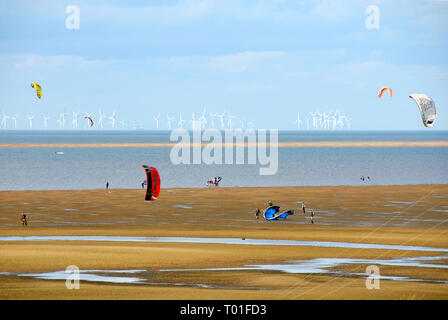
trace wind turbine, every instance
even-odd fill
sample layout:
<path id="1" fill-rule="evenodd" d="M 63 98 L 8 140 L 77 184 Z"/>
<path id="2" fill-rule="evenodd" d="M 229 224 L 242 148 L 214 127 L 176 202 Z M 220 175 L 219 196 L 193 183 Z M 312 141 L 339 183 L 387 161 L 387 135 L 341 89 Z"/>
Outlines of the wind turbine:
<path id="1" fill-rule="evenodd" d="M 323 129 L 329 129 L 329 117 L 327 113 L 325 112 L 322 113 L 323 121 L 323 125 L 321 123 L 321 128 L 323 127 Z"/>
<path id="2" fill-rule="evenodd" d="M 126 128 L 125 127 L 125 123 L 127 123 L 123 120 L 119 121 L 119 122 L 121 125 L 122 129 Z"/>
<path id="3" fill-rule="evenodd" d="M 76 130 L 78 127 L 78 122 L 79 112 L 72 112 L 72 116 L 73 116 L 72 121 L 72 125 Z"/>
<path id="4" fill-rule="evenodd" d="M 59 123 L 61 129 L 65 129 L 65 114 L 63 113 L 60 114 L 60 119 L 57 120 L 57 123 Z"/>
<path id="5" fill-rule="evenodd" d="M 182 117 L 181 113 L 179 113 L 179 117 L 178 128 L 183 128 L 183 123 L 186 121 L 182 119 Z"/>
<path id="6" fill-rule="evenodd" d="M 336 121 L 340 128 L 343 128 L 344 124 L 344 120 L 347 118 L 345 116 L 341 114 L 339 110 L 337 110 L 335 114 L 335 117 L 337 112 L 338 116 L 337 121 Z"/>
<path id="7" fill-rule="evenodd" d="M 316 129 L 316 124 L 317 120 L 316 122 L 317 118 L 316 119 L 317 114 L 316 111 L 308 113 L 312 116 L 313 124 L 313 129 Z"/>
<path id="8" fill-rule="evenodd" d="M 6 129 L 7 119 L 10 117 L 6 115 L 4 111 L 2 111 L 2 114 L 3 118 L 2 116 L 1 126 L 5 129 Z"/>
<path id="9" fill-rule="evenodd" d="M 32 120 L 34 119 L 35 115 L 33 114 L 29 116 L 28 117 L 30 128 L 31 130 L 32 128 Z"/>
<path id="10" fill-rule="evenodd" d="M 220 114 L 218 113 L 213 113 L 209 112 L 211 119 L 211 128 L 214 129 L 214 118 L 218 116 Z"/>
<path id="11" fill-rule="evenodd" d="M 51 118 L 45 115 L 43 115 L 44 123 L 44 128 L 47 129 L 48 125 L 48 120 Z"/>
<path id="12" fill-rule="evenodd" d="M 113 113 L 109 118 L 111 121 L 112 129 L 115 129 L 115 121 L 116 123 L 115 115 L 116 111 L 114 109 Z"/>
<path id="13" fill-rule="evenodd" d="M 108 117 L 104 114 L 103 114 L 101 110 L 99 110 L 99 118 L 98 123 L 101 129 L 103 129 L 103 119 Z"/>
<path id="14" fill-rule="evenodd" d="M 220 117 L 221 123 L 221 129 L 224 129 L 225 126 L 224 119 L 226 112 L 221 113 L 223 114 L 218 114 L 219 119 Z"/>
<path id="15" fill-rule="evenodd" d="M 17 114 L 14 116 L 9 117 L 13 120 L 14 120 L 14 129 L 17 129 L 17 124 L 18 114 Z"/>
<path id="16" fill-rule="evenodd" d="M 170 117 L 168 114 L 166 115 L 167 119 L 168 129 L 171 130 L 171 121 L 174 120 L 174 117 Z"/>
<path id="17" fill-rule="evenodd" d="M 232 119 L 236 118 L 235 116 L 231 115 L 230 111 L 229 113 L 228 111 L 228 126 L 231 131 L 232 127 Z"/>
<path id="18" fill-rule="evenodd" d="M 206 112 L 206 110 L 205 107 L 202 115 L 198 120 L 201 121 L 201 129 L 203 129 L 204 131 L 207 121 L 205 116 Z"/>
<path id="19" fill-rule="evenodd" d="M 302 121 L 301 119 L 300 121 L 300 114 L 301 113 L 297 112 L 297 120 L 294 121 L 294 123 L 297 123 L 297 129 L 301 129 L 300 128 Z"/>
<path id="20" fill-rule="evenodd" d="M 156 122 L 156 129 L 160 128 L 159 127 L 159 122 L 160 114 L 159 114 L 155 117 L 153 117 Z"/>
<path id="21" fill-rule="evenodd" d="M 347 124 L 347 128 L 350 129 L 351 121 L 353 119 L 345 117 L 346 122 Z"/>
<path id="22" fill-rule="evenodd" d="M 191 123 L 192 127 L 193 130 L 197 129 L 195 127 L 195 120 L 196 122 L 195 117 L 195 113 L 192 113 L 192 120 L 191 120 L 187 122 Z"/>

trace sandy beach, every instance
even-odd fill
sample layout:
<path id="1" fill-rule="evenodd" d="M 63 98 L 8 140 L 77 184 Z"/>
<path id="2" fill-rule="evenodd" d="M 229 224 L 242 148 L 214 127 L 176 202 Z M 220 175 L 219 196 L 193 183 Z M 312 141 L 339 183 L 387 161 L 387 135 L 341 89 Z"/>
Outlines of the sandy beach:
<path id="1" fill-rule="evenodd" d="M 163 189 L 158 201 L 144 202 L 144 190 L 116 189 L 106 190 L 48 191 L 0 191 L 0 299 L 294 299 L 448 299 L 448 253 L 442 251 L 448 249 L 448 185 L 410 185 L 405 186 L 372 186 L 237 188 Z M 113 270 L 121 270 L 123 275 L 139 278 L 138 283 L 117 283 L 81 280 L 80 290 L 67 290 L 64 280 L 41 279 L 31 274 L 64 271 L 68 265 L 75 265 L 81 270 L 95 270 L 105 277 Z M 329 264 L 323 272 L 284 272 L 266 267 L 323 260 L 332 262 L 347 258 L 346 263 Z M 266 221 L 254 217 L 256 207 L 264 209 L 269 199 L 284 210 L 294 209 L 295 213 L 285 221 Z M 366 289 L 366 266 L 377 264 L 382 276 L 379 289 Z M 248 242 L 256 239 L 304 241 L 302 245 L 252 245 Z M 45 236 L 105 236 L 104 240 L 46 240 Z M 423 257 L 430 263 L 429 267 L 387 263 L 401 258 L 409 262 Z M 189 238 L 214 239 L 218 238 L 240 240 L 237 244 L 201 242 L 192 243 Z M 184 237 L 184 242 L 172 241 L 164 242 L 148 239 L 136 241 L 132 237 Z M 34 236 L 45 237 L 35 241 L 3 238 L 15 236 Z M 29 216 L 29 225 L 22 228 L 19 219 L 21 211 Z M 308 212 L 311 208 L 315 213 L 314 224 L 310 223 Z M 306 203 L 308 213 L 302 214 L 301 201 Z M 125 237 L 117 241 L 108 241 L 110 236 Z M 362 245 L 350 248 L 347 243 Z M 336 241 L 338 246 L 325 246 Z M 376 245 L 404 246 L 399 248 Z M 369 249 L 362 244 L 375 245 Z"/>

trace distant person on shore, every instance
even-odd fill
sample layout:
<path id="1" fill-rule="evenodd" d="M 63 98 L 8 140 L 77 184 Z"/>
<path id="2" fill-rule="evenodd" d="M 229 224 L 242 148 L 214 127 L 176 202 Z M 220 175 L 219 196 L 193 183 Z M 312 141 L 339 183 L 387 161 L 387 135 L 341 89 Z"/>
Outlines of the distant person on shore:
<path id="1" fill-rule="evenodd" d="M 109 182 L 106 182 L 106 189 L 110 188 L 109 187 Z"/>
<path id="2" fill-rule="evenodd" d="M 23 213 L 20 219 L 20 220 L 22 224 L 22 226 L 27 226 L 27 217 L 25 213 Z"/>
<path id="3" fill-rule="evenodd" d="M 255 214 L 256 219 L 258 220 L 261 212 L 259 208 L 257 208 Z"/>
<path id="4" fill-rule="evenodd" d="M 273 205 L 272 201 L 268 201 L 268 207 L 274 206 Z"/>
<path id="5" fill-rule="evenodd" d="M 302 202 L 302 209 L 304 215 L 306 212 L 306 207 L 304 202 Z"/>
<path id="6" fill-rule="evenodd" d="M 314 211 L 312 210 L 310 210 L 310 220 L 312 225 L 314 223 L 314 219 L 313 221 L 314 217 Z"/>

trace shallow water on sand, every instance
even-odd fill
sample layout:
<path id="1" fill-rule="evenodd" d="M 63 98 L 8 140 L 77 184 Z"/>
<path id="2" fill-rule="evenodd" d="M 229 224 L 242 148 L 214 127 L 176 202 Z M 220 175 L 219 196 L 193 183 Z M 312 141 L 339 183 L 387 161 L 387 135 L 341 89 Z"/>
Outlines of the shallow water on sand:
<path id="1" fill-rule="evenodd" d="M 244 240 L 239 238 L 207 238 L 185 237 L 141 237 L 119 236 L 1 236 L 0 241 L 96 241 L 129 242 L 163 242 L 186 243 L 226 244 L 231 245 L 265 245 L 270 246 L 274 245 L 297 246 L 328 247 L 337 248 L 368 249 L 402 250 L 411 251 L 446 252 L 448 252 L 448 248 L 441 248 L 418 246 L 394 245 L 381 244 L 361 243 L 341 242 L 319 241 L 280 240 L 276 239 L 253 239 L 245 238 Z"/>

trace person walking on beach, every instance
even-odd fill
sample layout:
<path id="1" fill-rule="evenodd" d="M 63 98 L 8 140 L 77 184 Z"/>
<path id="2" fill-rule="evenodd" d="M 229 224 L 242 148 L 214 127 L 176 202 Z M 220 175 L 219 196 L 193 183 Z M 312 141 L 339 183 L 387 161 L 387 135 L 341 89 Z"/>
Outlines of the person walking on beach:
<path id="1" fill-rule="evenodd" d="M 27 226 L 27 217 L 25 213 L 23 213 L 20 219 L 22 223 L 22 226 Z"/>
<path id="2" fill-rule="evenodd" d="M 314 224 L 313 218 L 314 220 L 314 214 L 313 210 L 310 210 L 310 218 L 311 224 Z"/>
<path id="3" fill-rule="evenodd" d="M 106 189 L 110 188 L 109 187 L 109 182 L 106 182 Z"/>
<path id="4" fill-rule="evenodd" d="M 255 214 L 256 219 L 258 220 L 259 218 L 259 216 L 261 212 L 259 208 L 257 208 Z"/>
<path id="5" fill-rule="evenodd" d="M 302 204 L 302 210 L 304 215 L 306 212 L 306 207 L 303 201 Z"/>

